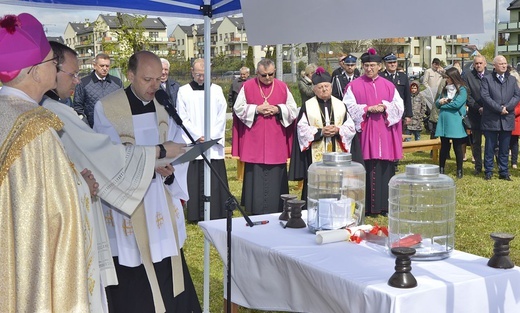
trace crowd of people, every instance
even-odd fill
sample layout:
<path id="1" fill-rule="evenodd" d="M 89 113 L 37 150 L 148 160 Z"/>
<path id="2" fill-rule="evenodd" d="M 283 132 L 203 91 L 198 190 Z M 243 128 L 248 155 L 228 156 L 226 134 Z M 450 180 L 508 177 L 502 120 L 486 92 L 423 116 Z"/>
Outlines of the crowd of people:
<path id="1" fill-rule="evenodd" d="M 520 77 L 500 54 L 493 61 L 494 71 L 487 71 L 485 56 L 475 56 L 472 71 L 463 74 L 456 64 L 443 71 L 439 59 L 433 59 L 431 68 L 425 72 L 422 84 L 408 80 L 408 76 L 397 69 L 397 57 L 391 53 L 381 57 L 373 48 L 360 56 L 361 70 L 357 69 L 357 57 L 349 53 L 339 57 L 339 67 L 330 74 L 322 67 L 309 63 L 298 82 L 302 103 L 296 102 L 287 84 L 275 77 L 276 69 L 273 61 L 265 58 L 258 63 L 252 78 L 248 67 L 240 68 L 240 77 L 233 81 L 226 100 L 222 87 L 213 83 L 205 87 L 205 59 L 194 59 L 191 70 L 192 81 L 182 86 L 169 75 L 170 63 L 148 51 L 135 52 L 129 59 L 126 76 L 130 84 L 125 87 L 120 79 L 109 74 L 111 64 L 110 55 L 100 53 L 93 61 L 93 72 L 80 80 L 78 53 L 65 45 L 47 40 L 42 24 L 30 14 L 6 15 L 0 22 L 0 72 L 2 113 L 0 127 L 0 222 L 1 252 L 7 265 L 0 268 L 0 311 L 5 312 L 202 312 L 184 255 L 183 245 L 187 237 L 185 221 L 198 222 L 205 218 L 205 204 L 209 202 L 210 219 L 225 218 L 228 195 L 227 176 L 224 158 L 227 107 L 232 108 L 233 117 L 231 153 L 245 163 L 241 202 L 247 213 L 256 215 L 283 211 L 281 194 L 289 193 L 289 180 L 303 181 L 302 199 L 306 199 L 308 167 L 329 152 L 347 152 L 366 169 L 365 215 L 386 215 L 388 211 L 388 184 L 403 156 L 403 133 L 419 141 L 427 119 L 431 138 L 441 138 L 439 173 L 446 173 L 446 165 L 452 144 L 455 153 L 457 178 L 462 178 L 465 144 L 471 145 L 477 176 L 483 172 L 486 180 L 492 179 L 495 159 L 500 180 L 512 181 L 508 167 L 517 168 L 520 127 Z M 182 154 L 186 145 L 210 141 L 217 141 L 206 153 L 214 170 L 211 176 L 211 198 L 204 193 L 204 160 L 199 156 L 188 162 L 172 165 L 172 159 Z M 205 138 L 204 109 L 204 90 L 210 90 L 211 138 Z M 471 130 L 465 128 L 462 119 L 466 114 L 471 122 Z M 482 135 L 486 139 L 482 158 Z M 166 98 L 156 96 L 162 91 Z"/>

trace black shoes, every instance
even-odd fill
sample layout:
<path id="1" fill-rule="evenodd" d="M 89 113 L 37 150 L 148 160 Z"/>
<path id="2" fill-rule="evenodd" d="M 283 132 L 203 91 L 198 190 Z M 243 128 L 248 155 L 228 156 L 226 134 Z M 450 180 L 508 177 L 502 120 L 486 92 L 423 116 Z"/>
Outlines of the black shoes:
<path id="1" fill-rule="evenodd" d="M 439 172 L 440 174 L 444 174 L 445 172 L 444 167 L 439 167 Z"/>
<path id="2" fill-rule="evenodd" d="M 486 173 L 485 176 L 485 180 L 491 180 L 492 176 L 492 173 Z"/>
<path id="3" fill-rule="evenodd" d="M 462 170 L 457 170 L 457 178 L 459 179 L 463 177 L 463 173 Z"/>
<path id="4" fill-rule="evenodd" d="M 500 174 L 499 179 L 508 181 L 512 181 L 512 179 L 510 175 L 508 174 L 506 175 L 501 175 Z"/>
<path id="5" fill-rule="evenodd" d="M 482 170 L 476 169 L 475 169 L 473 173 L 475 176 L 479 176 L 482 172 Z"/>

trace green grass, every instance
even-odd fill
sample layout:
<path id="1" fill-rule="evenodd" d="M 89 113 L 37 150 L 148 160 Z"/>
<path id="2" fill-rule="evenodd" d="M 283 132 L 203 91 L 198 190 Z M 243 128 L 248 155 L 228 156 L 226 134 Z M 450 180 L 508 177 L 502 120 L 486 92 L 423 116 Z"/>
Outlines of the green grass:
<path id="1" fill-rule="evenodd" d="M 493 243 L 489 235 L 493 232 L 506 232 L 516 235 L 516 230 L 520 222 L 520 207 L 518 203 L 519 195 L 520 171 L 515 169 L 510 170 L 514 182 L 499 180 L 497 173 L 491 181 L 485 181 L 482 176 L 477 177 L 472 175 L 473 169 L 471 150 L 468 146 L 466 156 L 468 161 L 464 163 L 464 177 L 460 179 L 455 179 L 456 171 L 453 149 L 451 153 L 452 159 L 448 160 L 446 166 L 446 174 L 453 178 L 456 183 L 457 204 L 456 209 L 456 230 L 455 249 L 489 258 L 493 254 Z M 203 299 L 203 266 L 204 240 L 202 232 L 196 224 L 187 224 L 188 239 L 184 248 L 187 260 L 201 303 Z M 211 250 L 210 275 L 210 312 L 223 312 L 223 267 L 220 257 L 212 246 Z M 231 191 L 240 202 L 241 184 L 236 178 L 236 160 L 226 160 L 228 178 Z M 399 165 L 399 173 L 403 173 L 406 164 L 432 163 L 428 153 L 424 152 L 407 153 Z M 520 239 L 511 240 L 510 255 L 515 264 L 520 264 Z M 387 225 L 387 218 L 383 217 L 367 218 L 365 222 L 370 225 L 376 222 L 380 225 Z M 299 194 L 296 183 L 290 181 L 290 193 Z M 261 312 L 240 307 L 239 312 Z M 233 216 L 240 216 L 238 211 Z"/>

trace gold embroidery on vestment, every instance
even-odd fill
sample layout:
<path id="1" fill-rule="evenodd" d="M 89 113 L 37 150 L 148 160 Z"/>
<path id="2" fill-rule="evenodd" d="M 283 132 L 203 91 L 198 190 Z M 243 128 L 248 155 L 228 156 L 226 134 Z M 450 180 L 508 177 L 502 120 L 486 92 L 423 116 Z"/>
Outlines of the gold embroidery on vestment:
<path id="1" fill-rule="evenodd" d="M 27 144 L 50 128 L 53 128 L 57 131 L 64 127 L 62 121 L 53 113 L 42 107 L 37 107 L 19 115 L 5 140 L 0 148 L 0 185 L 1 185 L 9 169 L 14 162 L 20 155 L 22 148 Z"/>

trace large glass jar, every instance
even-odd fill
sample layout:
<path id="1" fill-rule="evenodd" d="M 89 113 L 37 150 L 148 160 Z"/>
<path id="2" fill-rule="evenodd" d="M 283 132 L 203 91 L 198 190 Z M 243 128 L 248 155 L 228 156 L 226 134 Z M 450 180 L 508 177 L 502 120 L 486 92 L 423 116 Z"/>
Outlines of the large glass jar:
<path id="1" fill-rule="evenodd" d="M 335 152 L 324 153 L 322 161 L 312 163 L 308 170 L 307 224 L 311 232 L 315 232 L 321 230 L 330 230 L 362 224 L 364 220 L 365 188 L 365 169 L 361 164 L 352 161 L 352 157 L 350 153 Z"/>
<path id="2" fill-rule="evenodd" d="M 411 247 L 416 249 L 416 254 L 411 257 L 415 260 L 437 260 L 447 258 L 454 249 L 455 209 L 456 188 L 453 179 L 443 174 L 439 174 L 439 167 L 431 164 L 414 164 L 406 166 L 405 173 L 399 174 L 392 177 L 389 183 L 389 198 L 388 229 L 389 233 L 388 244 L 388 250 L 394 247 Z"/>

